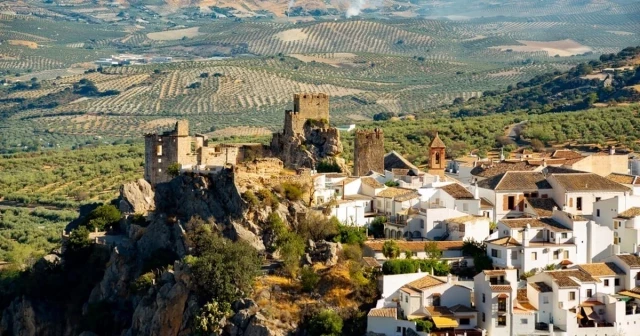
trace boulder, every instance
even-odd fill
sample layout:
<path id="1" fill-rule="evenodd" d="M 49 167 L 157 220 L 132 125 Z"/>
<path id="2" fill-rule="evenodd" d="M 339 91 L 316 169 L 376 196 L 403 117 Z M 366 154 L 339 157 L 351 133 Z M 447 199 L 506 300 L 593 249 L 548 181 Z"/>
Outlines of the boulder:
<path id="1" fill-rule="evenodd" d="M 323 240 L 321 240 L 313 244 L 309 244 L 308 248 L 308 253 L 304 257 L 305 262 L 309 264 L 319 262 L 323 263 L 328 266 L 332 266 L 337 264 L 338 258 L 338 253 L 342 248 L 341 244 L 339 243 L 328 242 Z"/>
<path id="2" fill-rule="evenodd" d="M 137 214 L 141 214 L 145 216 L 151 211 L 155 211 L 155 194 L 150 184 L 145 179 L 138 179 L 137 181 L 128 183 L 121 186 L 120 193 L 120 199 L 119 208 L 122 213 Z"/>

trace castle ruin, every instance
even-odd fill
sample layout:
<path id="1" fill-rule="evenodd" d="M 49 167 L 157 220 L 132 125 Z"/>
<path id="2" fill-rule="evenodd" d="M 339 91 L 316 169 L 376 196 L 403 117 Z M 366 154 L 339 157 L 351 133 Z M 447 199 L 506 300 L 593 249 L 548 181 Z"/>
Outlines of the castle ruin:
<path id="1" fill-rule="evenodd" d="M 179 120 L 173 130 L 160 134 L 154 133 L 145 135 L 145 165 L 144 178 L 152 185 L 168 181 L 172 178 L 168 170 L 171 165 L 178 163 L 181 170 L 204 171 L 217 170 L 229 164 L 236 164 L 243 161 L 248 156 L 254 156 L 263 151 L 263 144 L 216 144 L 210 143 L 206 136 L 201 134 L 189 136 L 189 125 L 187 120 Z"/>
<path id="2" fill-rule="evenodd" d="M 384 174 L 384 132 L 380 129 L 377 128 L 373 130 L 359 130 L 355 132 L 354 147 L 354 165 L 353 176 L 363 176 L 372 171 L 379 173 Z"/>
<path id="3" fill-rule="evenodd" d="M 335 128 L 329 126 L 329 96 L 324 93 L 299 93 L 294 95 L 294 109 L 285 111 L 284 127 L 282 133 L 274 133 L 271 143 L 271 150 L 273 154 L 281 159 L 287 168 L 316 168 L 319 163 L 328 161 L 339 166 L 344 171 L 344 160 L 339 158 L 343 149 L 340 139 L 339 131 Z"/>

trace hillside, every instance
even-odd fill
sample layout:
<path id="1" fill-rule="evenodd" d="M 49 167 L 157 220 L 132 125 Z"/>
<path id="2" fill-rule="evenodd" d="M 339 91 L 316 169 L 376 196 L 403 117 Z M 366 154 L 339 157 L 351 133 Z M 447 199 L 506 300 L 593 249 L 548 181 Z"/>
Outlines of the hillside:
<path id="1" fill-rule="evenodd" d="M 212 17 L 211 13 L 198 9 L 196 2 L 171 2 L 178 11 L 158 14 L 153 8 L 168 5 L 164 1 L 101 3 L 75 1 L 63 6 L 37 1 L 21 1 L 0 14 L 0 84 L 0 114 L 3 130 L 0 134 L 0 151 L 7 152 L 72 146 L 88 142 L 109 142 L 139 138 L 141 134 L 165 128 L 179 118 L 189 118 L 196 132 L 228 134 L 237 127 L 249 125 L 274 130 L 281 126 L 283 109 L 290 108 L 292 93 L 303 91 L 323 91 L 332 95 L 332 123 L 339 124 L 369 121 L 378 113 L 416 113 L 433 110 L 456 99 L 479 97 L 486 91 L 495 92 L 547 73 L 563 71 L 637 43 L 640 25 L 634 18 L 640 11 L 637 4 L 614 1 L 571 1 L 558 2 L 474 2 L 455 13 L 460 1 L 434 8 L 430 2 L 415 1 L 405 13 L 415 13 L 408 18 L 392 14 L 409 4 L 384 1 L 380 7 L 364 9 L 360 17 L 347 19 L 341 16 L 243 17 Z M 100 73 L 92 62 L 119 53 L 174 57 L 171 62 L 143 65 L 104 67 Z M 74 87 L 83 79 L 95 83 L 95 90 L 81 95 Z M 242 8 L 289 3 L 269 1 L 233 2 Z M 221 2 L 208 7 L 232 6 L 231 2 Z M 528 16 L 523 18 L 521 8 L 530 8 Z M 306 6 L 306 2 L 296 2 L 296 6 Z"/>

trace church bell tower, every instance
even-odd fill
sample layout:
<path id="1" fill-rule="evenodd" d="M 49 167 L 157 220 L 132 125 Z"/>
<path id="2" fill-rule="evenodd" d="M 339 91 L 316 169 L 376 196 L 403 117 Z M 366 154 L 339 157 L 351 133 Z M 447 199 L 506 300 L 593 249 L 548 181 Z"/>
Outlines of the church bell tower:
<path id="1" fill-rule="evenodd" d="M 432 175 L 437 175 L 444 179 L 445 175 L 446 162 L 445 158 L 446 146 L 439 136 L 437 132 L 429 145 L 429 166 L 428 173 Z"/>

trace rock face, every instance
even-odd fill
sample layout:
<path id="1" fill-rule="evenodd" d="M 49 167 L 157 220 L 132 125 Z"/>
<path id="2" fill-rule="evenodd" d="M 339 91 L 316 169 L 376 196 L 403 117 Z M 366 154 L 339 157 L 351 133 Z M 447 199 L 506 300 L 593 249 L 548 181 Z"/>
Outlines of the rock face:
<path id="1" fill-rule="evenodd" d="M 309 264 L 318 262 L 322 262 L 328 266 L 332 266 L 337 264 L 338 258 L 338 253 L 342 248 L 341 243 L 333 243 L 322 240 L 314 243 L 310 241 L 307 248 L 307 252 L 304 259 Z"/>
<path id="2" fill-rule="evenodd" d="M 16 298 L 3 312 L 0 327 L 0 331 L 2 335 L 24 336 L 47 335 L 70 335 L 69 331 L 65 331 L 66 324 L 64 314 L 59 311 L 53 311 L 44 303 L 30 300 L 24 297 Z"/>
<path id="3" fill-rule="evenodd" d="M 145 179 L 138 179 L 137 181 L 124 184 L 120 190 L 121 197 L 119 207 L 121 212 L 126 213 L 130 213 L 141 214 L 145 216 L 151 211 L 155 210 L 155 194 L 150 184 Z"/>
<path id="4" fill-rule="evenodd" d="M 233 304 L 234 315 L 229 319 L 224 327 L 223 332 L 223 336 L 284 336 L 285 334 L 281 330 L 271 327 L 268 320 L 259 311 L 259 309 L 253 301 L 249 299 L 239 300 Z"/>
<path id="5" fill-rule="evenodd" d="M 271 145 L 272 152 L 276 155 L 283 161 L 285 167 L 292 168 L 315 168 L 320 161 L 338 165 L 342 171 L 346 172 L 347 168 L 344 159 L 339 157 L 343 151 L 343 147 L 340 138 L 339 132 L 336 128 L 332 128 L 324 126 L 317 127 L 312 123 L 304 124 L 303 133 L 291 133 L 287 132 L 274 134 Z"/>

